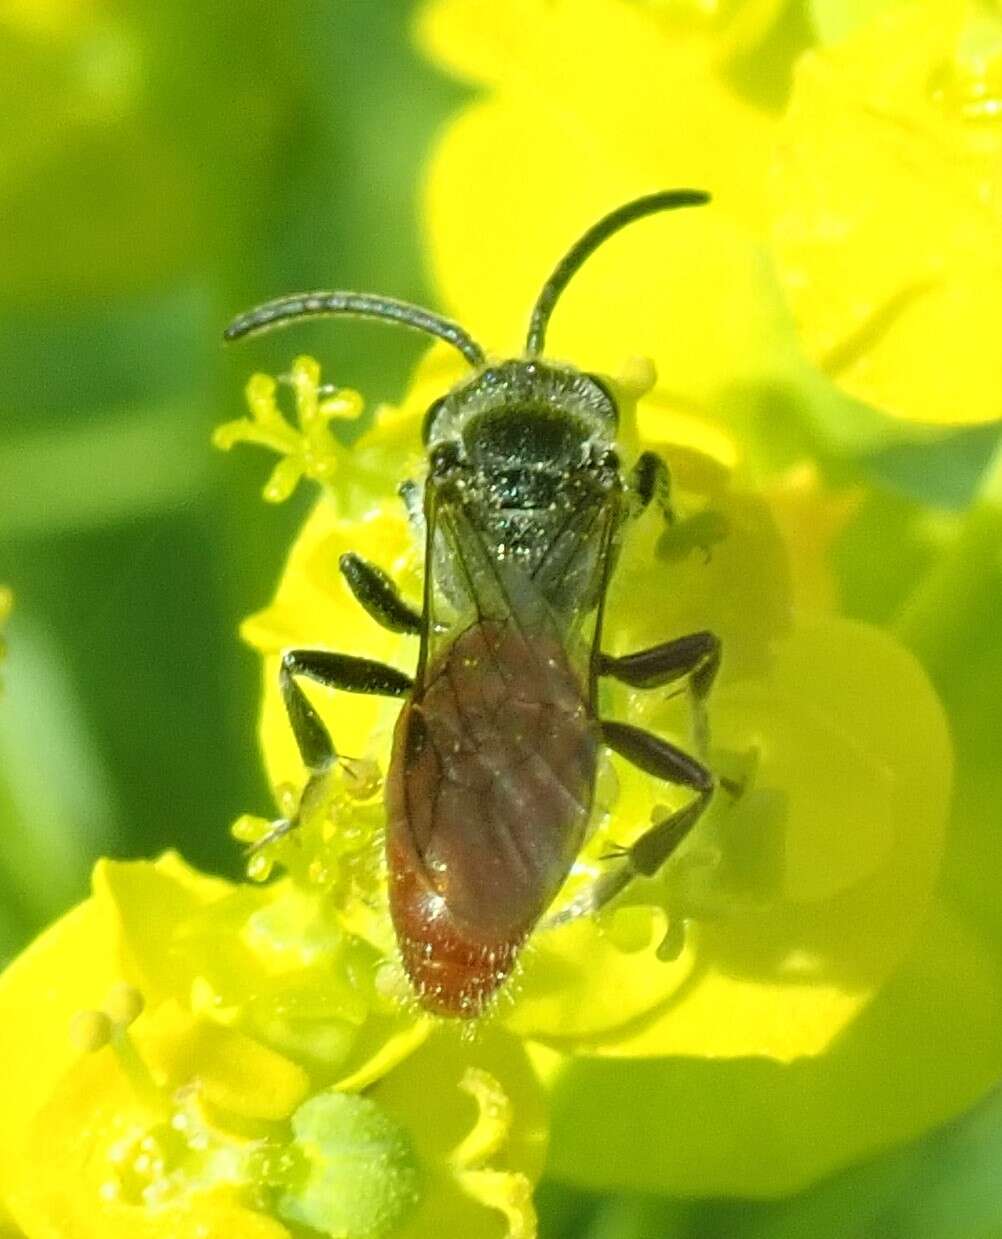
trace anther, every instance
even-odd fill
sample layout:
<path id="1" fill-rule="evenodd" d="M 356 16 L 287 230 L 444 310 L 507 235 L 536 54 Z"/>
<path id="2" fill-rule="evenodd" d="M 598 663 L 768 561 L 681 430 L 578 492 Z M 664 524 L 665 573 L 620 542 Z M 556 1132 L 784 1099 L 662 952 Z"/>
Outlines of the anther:
<path id="1" fill-rule="evenodd" d="M 626 395 L 634 399 L 639 399 L 653 389 L 657 381 L 657 374 L 654 362 L 650 357 L 638 356 L 626 360 L 616 378 L 617 383 Z"/>
<path id="2" fill-rule="evenodd" d="M 129 1027 L 139 1017 L 145 1006 L 145 1001 L 141 993 L 134 987 L 125 982 L 120 982 L 115 985 L 106 997 L 104 1010 L 112 1022 L 123 1029 Z"/>
<path id="3" fill-rule="evenodd" d="M 74 1013 L 69 1023 L 69 1034 L 72 1044 L 83 1053 L 95 1053 L 111 1042 L 113 1031 L 112 1021 L 104 1011 L 92 1010 L 81 1010 Z"/>
<path id="4" fill-rule="evenodd" d="M 124 982 L 115 984 L 109 993 L 103 1010 L 86 1009 L 76 1012 L 70 1021 L 69 1034 L 71 1041 L 82 1053 L 94 1053 L 110 1045 L 138 1098 L 151 1109 L 159 1113 L 166 1112 L 167 1101 L 139 1052 L 129 1033 L 129 1027 L 141 1014 L 145 1005 L 143 997 L 136 988 Z"/>

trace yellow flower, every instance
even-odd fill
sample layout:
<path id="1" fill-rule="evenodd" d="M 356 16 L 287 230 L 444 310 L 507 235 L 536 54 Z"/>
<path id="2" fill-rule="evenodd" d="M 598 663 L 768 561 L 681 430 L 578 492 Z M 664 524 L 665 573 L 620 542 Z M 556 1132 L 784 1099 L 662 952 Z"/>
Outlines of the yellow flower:
<path id="1" fill-rule="evenodd" d="M 494 4 L 479 1 L 426 5 L 418 28 L 421 41 L 441 64 L 489 90 L 447 127 L 427 171 L 426 214 L 433 269 L 446 304 L 473 334 L 501 352 L 518 352 L 531 300 L 569 241 L 609 209 L 641 193 L 678 185 L 709 189 L 715 197 L 710 208 L 641 222 L 608 244 L 580 274 L 552 320 L 549 352 L 613 374 L 626 358 L 641 353 L 654 359 L 660 382 L 656 393 L 682 411 L 701 412 L 725 390 L 796 366 L 795 347 L 783 331 L 784 312 L 765 253 L 750 230 L 755 220 L 764 228 L 768 176 L 757 153 L 774 139 L 775 118 L 739 96 L 720 74 L 712 40 L 700 34 L 676 41 L 674 25 L 644 6 L 605 0 L 549 3 L 539 0 Z"/>
<path id="2" fill-rule="evenodd" d="M 435 271 L 447 308 L 479 337 L 515 349 L 531 298 L 569 241 L 605 210 L 636 193 L 683 184 L 713 191 L 712 206 L 676 219 L 653 218 L 617 239 L 583 272 L 553 318 L 551 351 L 587 368 L 612 371 L 638 350 L 654 357 L 660 383 L 637 411 L 645 438 L 708 448 L 705 434 L 730 428 L 731 502 L 744 498 L 749 476 L 771 475 L 764 501 L 782 533 L 778 558 L 794 576 L 787 626 L 763 621 L 763 601 L 778 594 L 765 543 L 730 534 L 701 578 L 696 556 L 646 583 L 646 628 L 627 610 L 621 638 L 611 611 L 608 631 L 621 650 L 712 621 L 724 637 L 725 663 L 710 713 L 718 745 L 761 755 L 750 793 L 697 832 L 722 861 L 710 883 L 687 888 L 688 854 L 671 866 L 661 907 L 697 922 L 690 945 L 660 976 L 692 960 L 691 974 L 656 991 L 651 1007 L 631 1007 L 628 983 L 603 1000 L 573 967 L 537 996 L 530 963 L 513 1024 L 574 1057 L 549 1060 L 555 1096 L 552 1173 L 585 1186 L 755 1195 L 785 1192 L 949 1116 L 993 1084 L 1000 1070 L 999 995 L 989 943 L 932 896 L 950 759 L 941 711 L 917 667 L 891 637 L 838 620 L 817 534 L 795 508 L 830 530 L 852 497 L 812 497 L 814 469 L 899 436 L 929 437 L 928 423 L 980 422 L 1000 416 L 1000 352 L 990 336 L 999 316 L 1000 20 L 997 5 L 945 2 L 859 5 L 813 0 L 813 30 L 792 20 L 790 7 L 757 3 L 502 0 L 496 4 L 430 0 L 419 14 L 418 38 L 435 61 L 479 90 L 441 136 L 425 181 L 426 218 Z M 605 971 L 629 906 L 614 914 L 588 964 Z M 621 929 L 636 953 L 657 954 L 644 925 Z M 936 593 L 947 641 L 961 642 L 945 592 Z M 644 569 L 625 559 L 618 578 L 637 597 Z M 621 998 L 631 1018 L 621 1031 L 598 1022 Z M 713 579 L 730 547 L 736 557 L 730 577 Z M 756 635 L 765 651 L 761 664 L 744 658 Z"/>
<path id="3" fill-rule="evenodd" d="M 552 324 L 551 351 L 608 371 L 637 351 L 656 359 L 661 395 L 680 409 L 768 417 L 773 435 L 784 429 L 791 405 L 808 426 L 834 437 L 891 432 L 866 419 L 858 401 L 916 422 L 963 423 L 999 417 L 1002 371 L 992 331 L 1000 316 L 1002 21 L 995 6 L 946 0 L 894 6 L 835 45 L 803 51 L 805 33 L 782 6 L 754 2 L 710 5 L 633 3 L 628 0 L 432 0 L 420 14 L 419 39 L 438 63 L 484 90 L 444 132 L 427 174 L 426 209 L 435 274 L 447 305 L 478 336 L 513 349 L 531 296 L 570 237 L 621 200 L 664 186 L 693 185 L 713 192 L 714 205 L 684 218 L 651 220 L 619 238 L 583 273 Z M 846 31 L 845 5 L 817 3 L 820 27 Z"/>
<path id="4" fill-rule="evenodd" d="M 0 1121 L 0 1223 L 36 1239 L 130 1236 L 290 1238 L 308 1231 L 351 1239 L 477 1234 L 533 1239 L 532 1189 L 553 1119 L 552 1173 L 591 1188 L 762 1195 L 784 1192 L 952 1115 L 996 1080 L 1002 1060 L 1002 990 L 983 940 L 937 883 L 950 790 L 952 754 L 942 709 L 918 663 L 892 635 L 842 617 L 827 552 L 860 496 L 830 490 L 816 461 L 899 434 L 868 407 L 925 422 L 980 421 L 997 414 L 998 364 L 988 325 L 998 313 L 994 16 L 986 7 L 905 4 L 870 23 L 848 20 L 836 3 L 814 0 L 817 46 L 786 29 L 779 0 L 698 4 L 628 0 L 435 0 L 421 16 L 421 38 L 444 65 L 487 89 L 447 130 L 428 176 L 427 199 L 435 269 L 447 299 L 478 337 L 516 353 L 530 298 L 577 230 L 634 193 L 685 182 L 714 190 L 714 207 L 679 220 L 647 220 L 596 257 L 554 318 L 552 351 L 608 375 L 624 406 L 624 447 L 654 446 L 671 464 L 681 519 L 667 530 L 653 511 L 631 529 L 607 600 L 605 647 L 617 655 L 704 627 L 721 635 L 726 655 L 712 701 L 710 761 L 729 786 L 663 873 L 634 883 L 606 910 L 534 934 L 510 983 L 470 1037 L 419 1010 L 401 970 L 387 909 L 382 793 L 396 708 L 369 697 L 307 691 L 344 755 L 302 804 L 304 774 L 278 688 L 278 657 L 290 646 L 327 646 L 413 670 L 414 640 L 385 632 L 355 603 L 336 569 L 345 550 L 375 560 L 417 602 L 423 558 L 393 491 L 423 467 L 419 416 L 459 375 L 444 348 L 427 354 L 400 409 L 382 408 L 349 451 L 330 422 L 362 415 L 357 393 L 322 387 L 319 364 L 299 357 L 288 374 L 294 424 L 280 383 L 259 374 L 247 387 L 251 417 L 219 428 L 221 447 L 248 439 L 280 454 L 264 495 L 279 502 L 306 476 L 326 489 L 294 546 L 273 603 L 243 626 L 263 658 L 262 750 L 281 816 L 300 816 L 298 831 L 266 840 L 267 820 L 246 816 L 233 829 L 254 847 L 247 884 L 205 878 L 170 854 L 153 863 L 99 864 L 91 898 L 52 928 L 0 978 L 0 1055 L 10 1076 Z M 682 797 L 613 757 L 599 771 L 597 826 L 554 907 L 568 906 L 614 853 Z M 602 711 L 687 745 L 691 726 L 681 700 L 610 687 Z M 648 395 L 626 357 L 653 355 L 662 380 Z"/>
<path id="5" fill-rule="evenodd" d="M 539 1172 L 545 1127 L 535 1076 L 516 1040 L 497 1032 L 468 1045 L 378 995 L 370 946 L 343 927 L 330 900 L 287 879 L 267 887 L 237 886 L 198 874 L 170 853 L 154 863 L 99 863 L 91 898 L 52 927 L 0 977 L 0 1049 L 8 1072 L 0 1129 L 0 1201 L 24 1236 L 154 1236 L 172 1239 L 237 1235 L 261 1239 L 288 1239 L 295 1223 L 344 1239 L 471 1233 L 528 1238 L 534 1231 L 529 1185 Z"/>
<path id="6" fill-rule="evenodd" d="M 772 238 L 780 277 L 808 355 L 851 394 L 894 415 L 932 423 L 973 423 L 1002 417 L 1002 363 L 994 327 L 1002 316 L 1002 12 L 986 4 L 938 0 L 892 8 L 832 46 L 805 54 L 796 67 L 793 91 L 780 131 L 773 192 Z"/>

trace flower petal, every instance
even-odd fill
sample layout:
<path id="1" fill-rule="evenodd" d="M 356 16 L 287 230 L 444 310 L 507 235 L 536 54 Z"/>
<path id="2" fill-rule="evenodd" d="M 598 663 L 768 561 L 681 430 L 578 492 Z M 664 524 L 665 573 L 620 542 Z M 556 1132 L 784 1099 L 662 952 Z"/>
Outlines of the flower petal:
<path id="1" fill-rule="evenodd" d="M 126 979 L 135 983 L 148 999 L 155 1001 L 175 993 L 189 978 L 188 965 L 179 962 L 175 939 L 178 926 L 189 920 L 200 910 L 226 896 L 233 890 L 231 883 L 194 870 L 176 853 L 168 852 L 153 862 L 121 862 L 102 860 L 96 865 L 92 879 L 95 899 L 116 926 Z"/>
<path id="2" fill-rule="evenodd" d="M 664 1058 L 644 1062 L 569 1058 L 556 1078 L 554 1125 L 549 1170 L 554 1177 L 593 1190 L 641 1190 L 686 1195 L 777 1196 L 790 1193 L 846 1164 L 910 1138 L 958 1112 L 994 1086 L 1002 1066 L 1002 999 L 997 974 L 979 943 L 942 911 L 925 929 L 906 965 L 823 1056 L 785 1064 L 749 1057 L 725 1063 L 696 1059 Z M 736 1018 L 724 1008 L 720 1021 Z"/>
<path id="3" fill-rule="evenodd" d="M 110 919 L 94 900 L 88 900 L 52 925 L 0 975 L 0 1060 L 8 1065 L 3 1104 L 0 1108 L 0 1179 L 7 1180 L 11 1152 L 31 1118 L 51 1092 L 55 1084 L 77 1056 L 68 1033 L 71 1017 L 79 1010 L 92 1007 L 122 975 L 116 935 Z M 19 1066 L 30 1063 L 30 1071 Z"/>
<path id="4" fill-rule="evenodd" d="M 409 1128 L 420 1160 L 428 1172 L 424 1202 L 400 1239 L 424 1239 L 435 1236 L 474 1235 L 488 1239 L 532 1235 L 528 1220 L 533 1216 L 527 1190 L 541 1172 L 546 1147 L 547 1119 L 540 1083 L 519 1041 L 496 1029 L 484 1028 L 475 1041 L 464 1039 L 452 1028 L 440 1026 L 436 1034 L 398 1070 L 382 1079 L 370 1095 Z M 497 1106 L 507 1111 L 507 1122 L 498 1123 Z M 434 1122 L 427 1121 L 433 1106 Z"/>
<path id="5" fill-rule="evenodd" d="M 81 1059 L 57 1084 L 46 1103 L 25 1122 L 9 1164 L 10 1174 L 4 1196 L 14 1218 L 28 1235 L 74 1236 L 83 1239 L 165 1239 L 194 1239 L 213 1234 L 246 1235 L 250 1239 L 288 1239 L 288 1231 L 276 1222 L 247 1207 L 246 1192 L 217 1167 L 204 1182 L 196 1169 L 172 1158 L 172 1128 L 150 1112 L 109 1047 Z M 155 1030 L 154 1039 L 162 1050 L 178 1036 L 184 1042 L 184 1021 L 169 1020 L 169 1027 Z M 159 1195 L 157 1206 L 150 1208 L 147 1188 Z M 197 1071 L 197 1063 L 188 1057 L 187 1072 Z"/>
<path id="6" fill-rule="evenodd" d="M 978 49 L 963 38 L 966 5 L 947 2 L 898 6 L 856 31 L 846 43 L 805 55 L 799 64 L 780 149 L 773 236 L 781 277 L 808 354 L 850 394 L 902 418 L 945 424 L 981 422 L 1001 416 L 1002 360 L 994 328 L 1002 316 L 1002 129 L 997 113 L 1002 69 L 1002 20 L 995 18 L 995 40 Z"/>
<path id="7" fill-rule="evenodd" d="M 303 768 L 279 689 L 278 661 L 281 651 L 294 646 L 329 647 L 412 669 L 416 650 L 412 639 L 389 633 L 372 619 L 355 600 L 337 567 L 341 555 L 350 550 L 376 563 L 401 583 L 405 596 L 421 597 L 418 582 L 419 556 L 400 504 L 385 501 L 371 507 L 362 521 L 339 518 L 334 504 L 323 498 L 317 505 L 290 553 L 276 599 L 270 607 L 244 622 L 242 636 L 265 656 L 263 663 L 264 696 L 260 731 L 267 772 L 273 786 L 302 784 Z M 355 758 L 384 755 L 397 706 L 363 694 L 334 694 L 320 690 L 311 694 L 322 717 L 337 719 L 332 728 L 338 750 Z"/>
<path id="8" fill-rule="evenodd" d="M 525 966 L 521 998 L 507 1022 L 521 1034 L 607 1056 L 764 1056 L 784 1062 L 823 1052 L 858 1015 L 907 950 L 929 903 L 939 861 L 949 796 L 951 752 L 943 714 L 917 662 L 878 630 L 838 620 L 801 624 L 776 645 L 770 669 L 756 677 L 720 684 L 710 716 L 722 751 L 758 750 L 758 766 L 752 786 L 731 806 L 719 806 L 658 880 L 638 883 L 626 902 L 666 907 L 669 918 L 692 918 L 684 954 L 674 961 L 658 958 L 659 934 L 651 927 L 631 953 L 617 952 L 597 924 L 586 921 L 540 937 Z"/>
<path id="9" fill-rule="evenodd" d="M 720 392 L 722 381 L 736 383 L 789 367 L 791 341 L 768 263 L 752 235 L 765 189 L 759 151 L 770 142 L 772 119 L 745 102 L 716 75 L 710 52 L 697 43 L 675 40 L 650 11 L 611 0 L 587 0 L 583 5 L 530 3 L 464 4 L 446 0 L 428 7 L 420 29 L 431 51 L 491 79 L 495 89 L 487 100 L 471 105 L 446 131 L 429 169 L 426 207 L 436 278 L 448 304 L 489 346 L 514 353 L 520 346 L 531 300 L 574 239 L 606 211 L 637 194 L 678 184 L 711 189 L 715 206 L 636 224 L 589 262 L 554 316 L 549 351 L 613 374 L 625 358 L 641 353 L 654 357 L 663 386 L 684 405 L 698 405 Z M 508 152 L 484 174 L 484 151 Z"/>

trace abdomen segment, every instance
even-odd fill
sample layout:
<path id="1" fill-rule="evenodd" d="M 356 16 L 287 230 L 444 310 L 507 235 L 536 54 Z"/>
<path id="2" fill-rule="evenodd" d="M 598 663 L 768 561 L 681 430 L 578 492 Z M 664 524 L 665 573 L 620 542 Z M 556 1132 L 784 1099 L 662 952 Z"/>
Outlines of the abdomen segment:
<path id="1" fill-rule="evenodd" d="M 581 846 L 590 814 L 599 730 L 563 648 L 548 638 L 530 638 L 510 621 L 481 621 L 463 632 L 428 671 L 423 688 L 404 708 L 398 721 L 387 787 L 387 839 L 391 910 L 406 970 L 425 1006 L 444 1014 L 475 1015 L 508 975 L 522 944 L 561 886 Z"/>

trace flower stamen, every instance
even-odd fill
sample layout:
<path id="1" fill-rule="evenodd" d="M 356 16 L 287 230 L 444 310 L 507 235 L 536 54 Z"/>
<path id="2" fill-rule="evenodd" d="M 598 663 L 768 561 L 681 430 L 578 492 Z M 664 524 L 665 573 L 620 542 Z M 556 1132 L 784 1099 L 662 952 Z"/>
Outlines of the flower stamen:
<path id="1" fill-rule="evenodd" d="M 301 356 L 294 361 L 290 373 L 279 380 L 262 373 L 253 374 L 244 391 L 251 417 L 238 419 L 219 426 L 213 434 L 214 445 L 226 451 L 239 442 L 253 443 L 275 452 L 282 458 L 274 468 L 263 490 L 265 501 L 280 503 L 290 497 L 303 475 L 321 483 L 329 482 L 338 471 L 350 468 L 350 452 L 329 430 L 331 420 L 356 420 L 363 411 L 362 397 L 355 390 L 320 384 L 320 366 L 313 358 Z M 298 427 L 292 425 L 279 408 L 276 393 L 280 380 L 293 389 Z"/>
<path id="2" fill-rule="evenodd" d="M 70 1021 L 69 1034 L 72 1042 L 82 1053 L 89 1054 L 110 1046 L 139 1100 L 155 1113 L 166 1114 L 169 1108 L 168 1099 L 140 1054 L 129 1032 L 130 1027 L 142 1013 L 146 1004 L 141 993 L 126 982 L 120 982 L 110 990 L 103 1009 L 86 1009 L 76 1012 Z"/>

